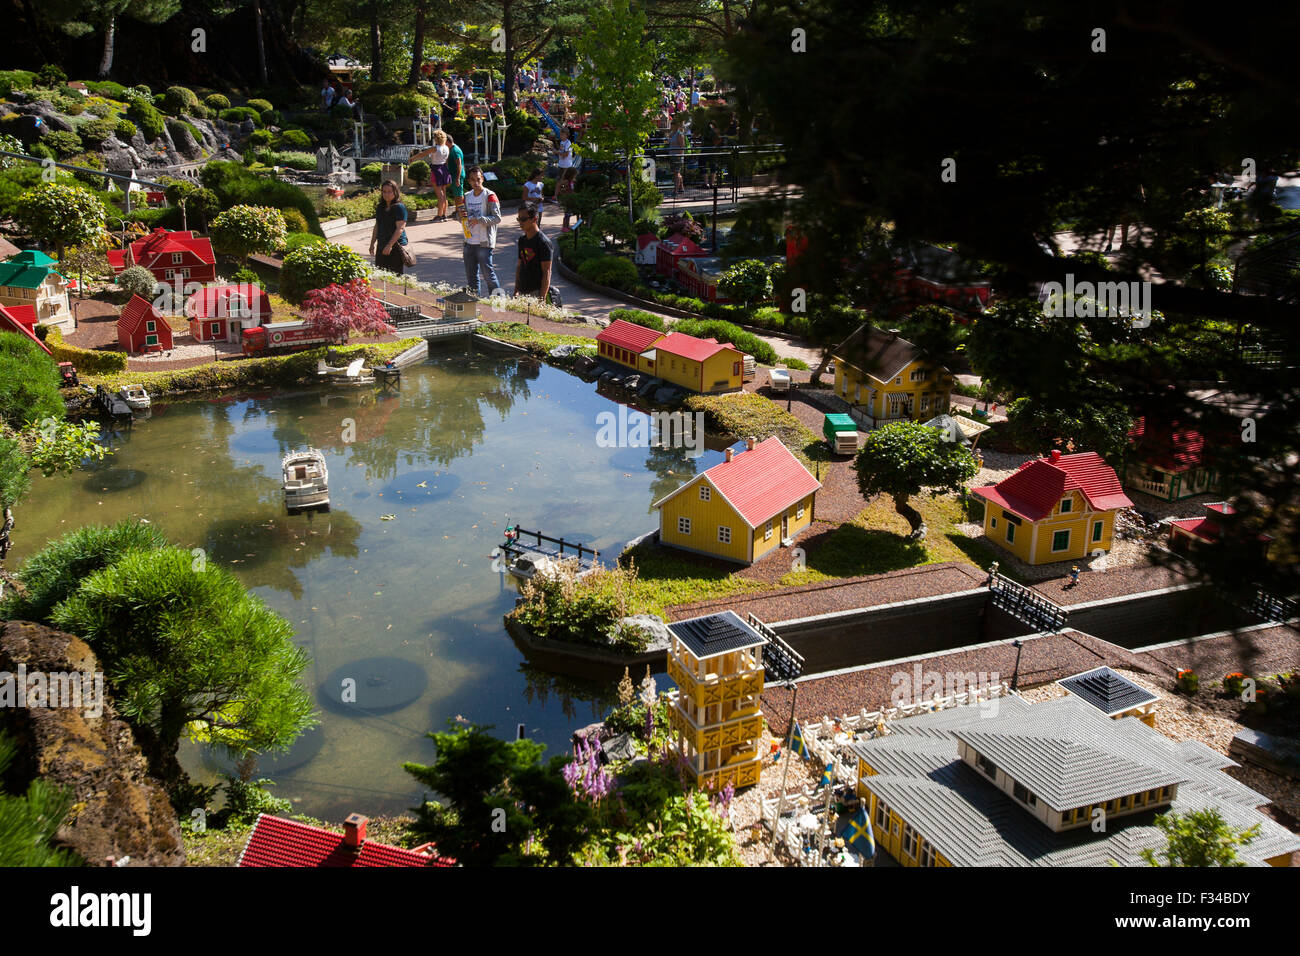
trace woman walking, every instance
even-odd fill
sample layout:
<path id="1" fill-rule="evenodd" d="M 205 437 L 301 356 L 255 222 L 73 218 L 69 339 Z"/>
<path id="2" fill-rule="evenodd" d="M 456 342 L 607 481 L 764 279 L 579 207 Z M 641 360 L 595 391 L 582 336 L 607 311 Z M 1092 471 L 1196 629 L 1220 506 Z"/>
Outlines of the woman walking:
<path id="1" fill-rule="evenodd" d="M 408 161 L 412 162 L 422 159 L 427 159 L 431 166 L 433 187 L 438 199 L 435 217 L 433 221 L 438 222 L 448 218 L 448 203 L 447 188 L 452 179 L 449 163 L 451 152 L 447 144 L 449 137 L 441 128 L 433 132 L 434 146 L 413 154 Z"/>
<path id="2" fill-rule="evenodd" d="M 403 250 L 408 241 L 405 232 L 407 209 L 400 199 L 399 189 L 395 180 L 387 179 L 381 185 L 381 198 L 376 206 L 374 227 L 369 248 L 376 267 L 400 275 L 404 273 L 405 261 Z"/>

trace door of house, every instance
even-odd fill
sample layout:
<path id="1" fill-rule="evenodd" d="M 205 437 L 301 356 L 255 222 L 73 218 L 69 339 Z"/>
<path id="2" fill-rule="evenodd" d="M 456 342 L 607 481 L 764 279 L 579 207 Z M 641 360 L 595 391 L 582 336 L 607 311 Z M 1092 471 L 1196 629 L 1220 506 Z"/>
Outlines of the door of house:
<path id="1" fill-rule="evenodd" d="M 788 528 L 789 520 L 788 513 L 783 513 L 781 521 L 781 539 L 784 540 L 788 537 Z"/>

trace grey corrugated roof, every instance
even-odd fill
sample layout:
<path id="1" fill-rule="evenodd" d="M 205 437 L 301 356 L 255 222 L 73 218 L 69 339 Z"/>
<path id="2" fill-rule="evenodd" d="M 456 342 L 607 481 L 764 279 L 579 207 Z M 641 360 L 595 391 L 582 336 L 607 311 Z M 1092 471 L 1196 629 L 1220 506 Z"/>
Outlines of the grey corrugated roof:
<path id="1" fill-rule="evenodd" d="M 1237 762 L 1225 755 L 1214 750 L 1199 740 L 1186 740 L 1176 744 L 1180 755 L 1186 762 L 1217 770 L 1239 766 Z"/>
<path id="2" fill-rule="evenodd" d="M 1151 752 L 1114 727 L 1117 721 L 1088 719 L 1100 716 L 1096 710 L 1071 695 L 1038 704 L 1023 713 L 1004 713 L 957 730 L 954 735 L 986 757 L 1055 810 L 1070 809 L 1182 782 L 1187 776 L 1162 761 L 1151 761 Z"/>
<path id="3" fill-rule="evenodd" d="M 1109 716 L 1114 715 L 1159 699 L 1157 695 L 1103 665 L 1092 670 L 1061 679 L 1056 683 Z"/>
<path id="4" fill-rule="evenodd" d="M 958 738 L 964 728 L 982 728 L 990 718 L 982 718 L 978 708 L 965 706 L 894 722 L 892 735 L 849 747 L 881 773 L 863 778 L 863 784 L 903 818 L 952 863 L 959 866 L 1103 866 L 1112 861 L 1124 866 L 1143 866 L 1142 849 L 1163 850 L 1166 836 L 1154 826 L 1155 810 L 1111 818 L 1109 830 L 1097 835 L 1088 826 L 1057 834 L 958 757 Z M 1007 720 L 1022 722 L 1035 714 L 1053 727 L 1072 720 L 1076 728 L 1107 724 L 1132 748 L 1160 767 L 1177 766 L 1186 778 L 1171 809 L 1180 813 L 1215 806 L 1229 824 L 1241 830 L 1259 824 L 1261 835 L 1240 852 L 1247 865 L 1265 865 L 1263 860 L 1300 849 L 1300 838 L 1251 807 L 1268 801 L 1210 765 L 1224 759 L 1202 745 L 1174 742 L 1132 717 L 1115 721 L 1068 697 L 1031 706 L 1016 696 L 1002 699 Z"/>
<path id="5" fill-rule="evenodd" d="M 682 641 L 696 658 L 702 659 L 768 643 L 767 639 L 745 622 L 733 611 L 728 610 L 722 613 L 702 616 L 668 624 L 669 630 Z"/>

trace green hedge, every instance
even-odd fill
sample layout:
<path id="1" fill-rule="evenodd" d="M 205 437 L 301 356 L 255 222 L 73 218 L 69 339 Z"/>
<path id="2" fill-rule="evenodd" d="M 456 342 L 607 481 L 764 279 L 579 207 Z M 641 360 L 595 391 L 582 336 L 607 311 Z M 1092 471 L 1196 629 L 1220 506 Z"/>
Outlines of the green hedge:
<path id="1" fill-rule="evenodd" d="M 246 120 L 250 120 L 257 124 L 261 122 L 261 115 L 259 111 L 246 107 L 232 107 L 232 108 L 221 110 L 219 114 L 219 118 L 224 121 L 231 123 L 241 123 Z"/>
<path id="2" fill-rule="evenodd" d="M 202 184 L 217 194 L 223 210 L 236 205 L 268 206 L 281 209 L 292 208 L 302 213 L 313 233 L 320 234 L 319 221 L 315 206 L 310 197 L 298 187 L 286 182 L 258 176 L 236 163 L 225 161 L 213 161 L 204 166 L 201 176 Z"/>
<path id="3" fill-rule="evenodd" d="M 579 274 L 593 282 L 604 286 L 629 292 L 635 291 L 638 286 L 638 274 L 634 263 L 629 259 L 612 256 L 604 256 L 586 260 L 578 269 Z"/>
<path id="4" fill-rule="evenodd" d="M 304 152 L 283 152 L 266 149 L 250 150 L 249 156 L 266 166 L 278 166 L 291 168 L 299 170 L 314 171 L 316 166 L 315 156 Z"/>
<path id="5" fill-rule="evenodd" d="M 774 348 L 754 335 L 729 322 L 718 320 L 683 319 L 673 324 L 673 330 L 700 338 L 713 338 L 718 341 L 732 344 L 742 351 L 751 355 L 759 362 L 766 365 L 775 365 L 779 360 Z"/>
<path id="6" fill-rule="evenodd" d="M 73 363 L 79 374 L 111 374 L 125 371 L 127 366 L 127 356 L 125 352 L 89 350 L 65 344 L 58 329 L 51 327 L 48 332 L 45 345 L 50 348 L 55 362 L 68 361 Z"/>
<path id="7" fill-rule="evenodd" d="M 654 314 L 635 309 L 621 308 L 612 310 L 609 314 L 611 321 L 621 320 L 653 329 L 660 332 L 667 331 L 664 319 Z"/>

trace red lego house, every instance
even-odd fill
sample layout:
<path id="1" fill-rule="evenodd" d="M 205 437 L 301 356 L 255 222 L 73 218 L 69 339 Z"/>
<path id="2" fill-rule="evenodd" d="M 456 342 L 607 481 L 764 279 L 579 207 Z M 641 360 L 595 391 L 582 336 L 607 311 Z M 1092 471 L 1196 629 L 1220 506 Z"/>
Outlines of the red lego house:
<path id="1" fill-rule="evenodd" d="M 899 301 L 895 313 L 908 313 L 921 304 L 936 304 L 954 311 L 964 324 L 963 316 L 982 313 L 989 305 L 992 292 L 990 282 L 977 277 L 974 271 L 956 252 L 926 243 L 913 243 L 901 251 L 895 259 L 894 288 Z"/>
<path id="2" fill-rule="evenodd" d="M 152 304 L 139 296 L 133 296 L 122 311 L 117 324 L 118 340 L 123 349 L 131 354 L 169 350 L 173 347 L 171 328 L 164 318 Z"/>
<path id="3" fill-rule="evenodd" d="M 1231 530 L 1237 515 L 1236 509 L 1227 501 L 1205 504 L 1205 516 L 1171 521 L 1169 529 L 1169 545 L 1172 550 L 1186 553 L 1199 546 L 1212 545 Z M 1273 538 L 1262 533 L 1255 536 L 1261 554 L 1266 554 Z"/>
<path id="4" fill-rule="evenodd" d="M 255 285 L 236 285 L 210 286 L 186 300 L 185 310 L 191 334 L 198 342 L 236 342 L 240 340 L 243 329 L 262 326 L 271 320 L 271 308 L 266 292 Z"/>
<path id="5" fill-rule="evenodd" d="M 215 257 L 209 238 L 196 236 L 192 231 L 172 231 L 156 228 L 149 234 L 133 242 L 125 250 L 110 250 L 106 256 L 116 276 L 127 268 L 139 265 L 149 270 L 160 282 L 210 282 L 216 279 Z"/>
<path id="6" fill-rule="evenodd" d="M 36 342 L 48 355 L 53 353 L 40 339 L 35 333 L 36 317 L 35 306 L 8 306 L 0 305 L 0 332 L 11 332 L 25 336 Z"/>
<path id="7" fill-rule="evenodd" d="M 367 839 L 368 818 L 354 812 L 345 821 L 343 834 L 333 831 L 267 814 L 261 814 L 237 863 L 239 867 L 360 868 L 385 867 L 449 867 L 455 865 L 453 860 L 437 855 L 431 843 L 412 849 L 399 848 Z"/>
<path id="8" fill-rule="evenodd" d="M 656 273 L 666 277 L 673 277 L 676 272 L 679 261 L 686 258 L 708 257 L 709 253 L 688 237 L 678 233 L 658 243 L 656 250 Z"/>

